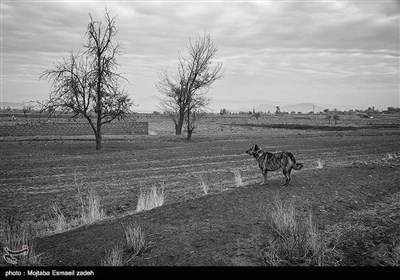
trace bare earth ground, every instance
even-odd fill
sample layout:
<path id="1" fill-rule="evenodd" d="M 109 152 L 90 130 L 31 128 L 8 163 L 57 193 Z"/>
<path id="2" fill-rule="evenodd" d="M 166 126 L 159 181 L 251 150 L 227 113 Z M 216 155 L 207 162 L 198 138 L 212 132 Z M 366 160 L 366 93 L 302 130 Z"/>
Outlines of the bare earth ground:
<path id="1" fill-rule="evenodd" d="M 321 232 L 331 229 L 349 227 L 357 223 L 374 226 L 374 232 L 347 231 L 339 247 L 343 253 L 341 265 L 400 265 L 391 262 L 400 245 L 400 209 L 399 205 L 400 141 L 398 128 L 368 128 L 344 131 L 294 130 L 264 128 L 259 126 L 232 126 L 223 121 L 209 121 L 200 125 L 191 142 L 173 135 L 172 124 L 157 117 L 149 120 L 151 135 L 141 136 L 105 137 L 103 151 L 95 151 L 93 137 L 48 137 L 2 138 L 0 144 L 1 169 L 0 188 L 0 210 L 3 217 L 12 215 L 40 224 L 50 218 L 51 205 L 56 202 L 69 218 L 76 215 L 78 209 L 77 188 L 94 188 L 101 197 L 104 210 L 109 218 L 93 225 L 84 226 L 71 231 L 37 239 L 38 251 L 43 252 L 43 265 L 66 266 L 98 266 L 105 257 L 105 252 L 123 241 L 125 227 L 132 222 L 141 225 L 152 246 L 140 257 L 131 261 L 127 265 L 154 266 L 167 266 L 264 265 L 257 255 L 257 246 L 269 232 L 267 217 L 271 209 L 273 200 L 277 195 L 284 200 L 293 199 L 298 213 L 305 216 L 311 213 Z M 283 189 L 284 178 L 280 172 L 270 173 L 268 185 L 259 186 L 262 177 L 254 159 L 244 152 L 254 143 L 270 151 L 290 150 L 305 167 L 300 171 L 293 171 L 291 184 Z M 132 215 L 125 215 L 135 210 L 140 188 L 148 189 L 153 186 L 164 187 L 166 195 L 164 206 Z M 235 186 L 233 170 L 239 170 L 245 185 L 240 187 Z M 199 175 L 209 187 L 209 193 L 204 196 Z M 381 221 L 379 214 L 391 218 L 391 224 Z M 391 204 L 393 209 L 381 206 Z M 365 238 L 371 239 L 366 247 Z"/>

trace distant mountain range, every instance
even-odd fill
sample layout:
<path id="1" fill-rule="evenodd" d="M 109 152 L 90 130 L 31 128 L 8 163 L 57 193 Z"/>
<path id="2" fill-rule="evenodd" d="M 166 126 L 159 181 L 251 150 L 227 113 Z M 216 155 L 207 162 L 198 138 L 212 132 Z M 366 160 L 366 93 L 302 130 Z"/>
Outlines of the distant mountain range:
<path id="1" fill-rule="evenodd" d="M 296 113 L 299 112 L 305 113 L 312 112 L 316 113 L 321 112 L 325 109 L 327 108 L 310 103 L 299 103 L 301 104 L 286 105 L 281 107 L 281 111 L 289 112 L 295 111 Z"/>
<path id="2" fill-rule="evenodd" d="M 9 102 L 0 102 L 0 108 L 5 108 L 9 107 L 13 109 L 18 109 L 23 108 L 24 104 L 23 103 Z"/>
<path id="3" fill-rule="evenodd" d="M 217 100 L 212 100 L 214 101 L 211 106 L 214 111 L 219 112 L 223 107 L 229 111 L 234 113 L 243 112 L 253 111 L 253 108 L 256 112 L 260 111 L 265 112 L 275 113 L 277 108 L 275 107 L 279 106 L 281 112 L 292 112 L 292 111 L 304 113 L 313 112 L 317 113 L 327 108 L 322 106 L 317 105 L 310 103 L 286 104 L 282 102 L 278 103 L 273 102 L 264 100 L 241 101 Z"/>

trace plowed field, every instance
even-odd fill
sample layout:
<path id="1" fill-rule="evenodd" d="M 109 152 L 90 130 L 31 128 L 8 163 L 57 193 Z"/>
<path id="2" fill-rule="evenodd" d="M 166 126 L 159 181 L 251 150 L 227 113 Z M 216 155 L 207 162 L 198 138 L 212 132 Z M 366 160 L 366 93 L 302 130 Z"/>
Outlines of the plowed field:
<path id="1" fill-rule="evenodd" d="M 135 219 L 151 220 L 151 214 L 157 220 L 152 230 L 151 223 L 142 225 L 150 232 L 169 229 L 164 237 L 156 240 L 161 247 L 160 256 L 170 256 L 164 264 L 162 257 L 153 259 L 151 265 L 165 264 L 180 265 L 206 265 L 215 263 L 215 254 L 207 255 L 206 250 L 218 251 L 218 257 L 232 259 L 236 253 L 236 241 L 252 232 L 250 226 L 259 223 L 265 207 L 269 207 L 273 195 L 279 193 L 288 197 L 300 198 L 300 208 L 313 210 L 318 223 L 322 226 L 340 221 L 349 211 L 362 209 L 382 200 L 388 195 L 400 192 L 400 133 L 398 129 L 361 129 L 346 131 L 292 130 L 245 126 L 241 127 L 221 124 L 203 125 L 188 143 L 185 138 L 172 135 L 171 130 L 162 129 L 167 125 L 155 122 L 150 125 L 153 135 L 105 138 L 103 150 L 95 152 L 92 137 L 68 138 L 52 137 L 8 138 L 0 139 L 0 216 L 18 216 L 25 220 L 40 222 L 50 218 L 52 204 L 57 203 L 67 216 L 77 215 L 78 205 L 78 189 L 91 188 L 100 195 L 102 205 L 108 217 L 122 215 L 135 210 L 140 189 L 149 189 L 153 186 L 165 189 L 165 206 L 137 215 Z M 288 187 L 283 188 L 284 177 L 279 171 L 270 173 L 268 184 L 259 187 L 262 176 L 255 160 L 244 152 L 254 143 L 269 151 L 291 151 L 298 162 L 304 163 L 304 169 L 292 172 L 292 181 Z M 55 244 L 69 242 L 68 246 L 81 246 L 82 242 L 89 242 L 87 246 L 93 249 L 99 242 L 90 245 L 89 228 L 76 230 L 82 234 L 80 241 L 66 241 L 62 238 L 75 231 L 41 240 L 43 248 L 51 257 L 47 264 L 78 265 L 98 265 L 105 249 L 82 252 L 81 257 L 62 253 Z M 240 171 L 244 186 L 235 186 L 234 170 Z M 169 250 L 165 240 L 171 241 L 175 234 L 190 242 L 170 243 Z M 104 233 L 99 233 L 106 241 L 111 226 L 103 223 Z M 201 180 L 209 187 L 208 195 L 204 196 Z M 179 224 L 179 232 L 173 232 L 172 224 L 180 222 L 188 224 Z M 227 241 L 231 246 L 232 252 L 226 252 Z M 192 250 L 200 252 L 194 258 Z M 227 234 L 232 225 L 232 235 Z M 176 255 L 180 250 L 184 255 Z M 217 218 L 218 213 L 225 216 Z M 102 230 L 99 225 L 95 231 Z"/>

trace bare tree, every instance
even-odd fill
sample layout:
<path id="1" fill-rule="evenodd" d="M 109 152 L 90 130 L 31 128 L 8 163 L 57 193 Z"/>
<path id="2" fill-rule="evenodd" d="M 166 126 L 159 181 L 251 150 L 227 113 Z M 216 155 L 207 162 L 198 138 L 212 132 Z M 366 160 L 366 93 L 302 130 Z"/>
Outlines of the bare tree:
<path id="1" fill-rule="evenodd" d="M 157 90 L 164 96 L 160 98 L 162 109 L 173 119 L 175 126 L 175 135 L 181 135 L 183 125 L 186 121 L 186 125 L 189 141 L 191 138 L 192 133 L 196 126 L 196 122 L 200 117 L 206 113 L 211 99 L 206 95 L 215 81 L 223 77 L 222 70 L 222 63 L 213 61 L 217 51 L 210 36 L 203 34 L 203 36 L 197 36 L 193 42 L 191 38 L 189 39 L 188 54 L 186 58 L 178 54 L 178 67 L 177 72 L 170 74 L 167 69 L 162 70 L 156 82 Z"/>
<path id="2" fill-rule="evenodd" d="M 100 150 L 102 145 L 102 125 L 124 117 L 130 112 L 130 108 L 133 104 L 129 98 L 124 88 L 121 87 L 121 81 L 127 81 L 121 74 L 117 72 L 119 65 L 116 60 L 116 56 L 121 54 L 121 43 L 114 44 L 114 40 L 118 32 L 115 26 L 115 17 L 111 18 L 107 9 L 104 15 L 104 21 L 95 21 L 89 13 L 90 21 L 87 26 L 85 52 L 75 54 L 71 52 L 69 59 L 63 59 L 63 61 L 55 63 L 54 67 L 45 71 L 40 75 L 40 79 L 49 79 L 52 83 L 52 89 L 49 100 L 41 102 L 42 107 L 42 111 L 52 108 L 52 112 L 73 112 L 74 117 L 79 115 L 86 118 L 93 130 L 96 141 L 96 150 Z"/>

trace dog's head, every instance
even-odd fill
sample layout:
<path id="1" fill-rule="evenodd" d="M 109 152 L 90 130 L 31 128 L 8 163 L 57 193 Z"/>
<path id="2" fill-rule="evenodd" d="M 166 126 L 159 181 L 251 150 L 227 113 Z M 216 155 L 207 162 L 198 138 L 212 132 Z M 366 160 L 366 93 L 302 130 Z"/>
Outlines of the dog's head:
<path id="1" fill-rule="evenodd" d="M 247 154 L 252 155 L 254 156 L 258 154 L 258 153 L 261 149 L 261 147 L 260 149 L 256 143 L 255 145 L 250 148 L 250 149 L 246 151 Z"/>

